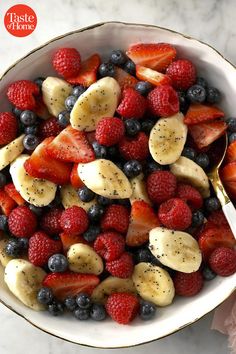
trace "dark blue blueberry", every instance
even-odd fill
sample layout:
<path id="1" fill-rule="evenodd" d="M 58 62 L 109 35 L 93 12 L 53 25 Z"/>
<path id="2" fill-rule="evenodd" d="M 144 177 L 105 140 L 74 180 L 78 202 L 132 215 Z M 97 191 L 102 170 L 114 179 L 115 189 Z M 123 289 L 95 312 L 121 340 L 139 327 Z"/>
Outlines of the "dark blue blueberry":
<path id="1" fill-rule="evenodd" d="M 69 125 L 70 121 L 70 114 L 67 110 L 63 110 L 65 111 L 60 112 L 58 116 L 58 124 L 64 128 L 65 127 Z"/>
<path id="2" fill-rule="evenodd" d="M 87 309 L 91 307 L 92 302 L 91 299 L 89 295 L 85 293 L 80 293 L 76 298 L 76 302 L 79 307 L 79 308 L 83 309 Z"/>
<path id="3" fill-rule="evenodd" d="M 95 241 L 95 240 L 99 234 L 100 234 L 101 230 L 99 225 L 92 225 L 92 223 L 83 235 L 84 239 L 88 242 L 92 242 Z"/>
<path id="4" fill-rule="evenodd" d="M 6 178 L 5 174 L 4 174 L 0 172 L 0 188 L 4 187 L 5 186 L 7 182 L 7 178 Z"/>
<path id="5" fill-rule="evenodd" d="M 106 158 L 107 156 L 107 148 L 105 146 L 101 145 L 98 142 L 94 141 L 96 142 L 92 142 L 92 144 L 96 158 Z"/>
<path id="6" fill-rule="evenodd" d="M 156 307 L 153 303 L 146 301 L 141 301 L 140 306 L 139 314 L 141 319 L 145 321 L 148 320 L 152 319 L 155 315 L 156 311 Z"/>
<path id="7" fill-rule="evenodd" d="M 72 95 L 78 98 L 82 94 L 86 91 L 86 88 L 82 85 L 77 85 L 79 86 L 75 86 L 72 91 Z"/>
<path id="8" fill-rule="evenodd" d="M 196 84 L 201 86 L 205 88 L 206 89 L 208 85 L 208 82 L 202 77 L 197 77 L 196 82 Z"/>
<path id="9" fill-rule="evenodd" d="M 35 113 L 34 112 L 29 110 L 24 110 L 26 111 L 22 111 L 22 113 L 20 115 L 20 121 L 26 126 L 31 126 L 35 124 L 36 122 L 37 117 Z"/>
<path id="10" fill-rule="evenodd" d="M 107 76 L 114 77 L 115 73 L 115 68 L 114 64 L 113 64 L 109 62 L 105 62 L 100 65 L 98 70 L 100 77 L 105 77 Z"/>
<path id="11" fill-rule="evenodd" d="M 57 207 L 59 207 L 61 205 L 61 201 L 60 188 L 58 188 L 54 199 L 47 207 L 51 209 Z"/>
<path id="12" fill-rule="evenodd" d="M 20 118 L 20 116 L 22 112 L 22 110 L 18 109 L 20 108 L 14 107 L 12 108 L 12 112 L 16 117 Z"/>
<path id="13" fill-rule="evenodd" d="M 207 281 L 213 280 L 216 277 L 216 273 L 207 266 L 205 266 L 202 271 L 203 278 Z"/>
<path id="14" fill-rule="evenodd" d="M 147 248 L 141 248 L 136 251 L 134 255 L 134 259 L 136 263 L 142 263 L 140 262 L 150 263 L 152 258 L 152 255 L 149 249 Z"/>
<path id="15" fill-rule="evenodd" d="M 230 144 L 235 141 L 236 141 L 236 132 L 230 134 L 228 140 L 229 138 L 229 144 Z"/>
<path id="16" fill-rule="evenodd" d="M 207 88 L 207 92 L 206 101 L 209 103 L 214 104 L 219 102 L 221 98 L 221 94 L 219 90 L 217 88 L 213 87 L 209 87 Z"/>
<path id="17" fill-rule="evenodd" d="M 20 255 L 21 251 L 20 243 L 19 243 L 18 239 L 11 239 L 11 241 L 10 239 L 6 245 L 5 250 L 6 254 L 12 257 L 18 257 Z"/>
<path id="18" fill-rule="evenodd" d="M 83 321 L 84 320 L 88 320 L 90 316 L 89 309 L 86 309 L 79 308 L 75 309 L 73 313 L 76 319 Z"/>
<path id="19" fill-rule="evenodd" d="M 190 105 L 188 98 L 186 97 L 186 93 L 183 91 L 179 91 L 178 94 L 179 99 L 180 111 L 185 114 L 187 111 L 189 107 L 189 103 Z"/>
<path id="20" fill-rule="evenodd" d="M 32 204 L 30 204 L 29 207 L 30 210 L 38 216 L 41 216 L 43 212 L 43 208 L 35 206 Z"/>
<path id="21" fill-rule="evenodd" d="M 139 133 L 141 129 L 141 125 L 139 121 L 134 119 L 128 119 L 124 122 L 126 134 L 129 136 L 134 136 L 138 134 L 136 133 Z"/>
<path id="22" fill-rule="evenodd" d="M 208 212 L 212 212 L 217 210 L 220 209 L 221 205 L 219 201 L 216 197 L 210 197 L 206 199 L 205 199 L 204 203 L 205 207 Z"/>
<path id="23" fill-rule="evenodd" d="M 116 166 L 121 170 L 123 171 L 123 163 L 121 161 L 117 161 L 116 163 L 115 161 Z"/>
<path id="24" fill-rule="evenodd" d="M 5 232 L 8 231 L 8 219 L 6 215 L 0 215 L 0 230 L 5 231 Z"/>
<path id="25" fill-rule="evenodd" d="M 106 311 L 104 306 L 100 304 L 94 304 L 96 303 L 92 304 L 92 306 L 90 310 L 90 315 L 91 319 L 95 320 L 96 321 L 101 321 L 105 319 L 106 317 Z"/>
<path id="26" fill-rule="evenodd" d="M 23 250 L 27 250 L 29 246 L 29 238 L 23 237 L 21 238 L 19 238 L 18 241 L 21 249 Z"/>
<path id="27" fill-rule="evenodd" d="M 29 134 L 32 135 L 37 135 L 38 131 L 38 126 L 36 125 L 32 125 L 34 126 L 29 126 L 25 127 L 24 132 L 27 136 Z"/>
<path id="28" fill-rule="evenodd" d="M 194 227 L 198 227 L 202 225 L 203 225 L 204 221 L 204 215 L 202 211 L 198 210 L 198 211 L 193 212 L 192 217 L 192 223 L 191 225 L 194 229 Z"/>
<path id="29" fill-rule="evenodd" d="M 39 140 L 37 136 L 30 134 L 27 135 L 26 134 L 23 140 L 23 144 L 25 149 L 31 151 L 32 151 L 38 146 L 39 142 Z"/>
<path id="30" fill-rule="evenodd" d="M 44 77 L 39 77 L 35 79 L 34 78 L 34 82 L 39 88 L 41 90 L 43 82 L 45 79 Z"/>
<path id="31" fill-rule="evenodd" d="M 76 301 L 74 297 L 68 296 L 70 297 L 68 297 L 64 300 L 64 304 L 67 310 L 72 312 L 73 311 L 77 308 L 77 306 Z"/>
<path id="32" fill-rule="evenodd" d="M 236 116 L 235 118 L 231 117 L 230 117 L 226 119 L 226 122 L 228 126 L 228 130 L 231 132 L 235 132 L 236 134 Z"/>
<path id="33" fill-rule="evenodd" d="M 69 96 L 65 99 L 65 105 L 66 109 L 70 112 L 73 108 L 77 100 L 77 97 L 71 95 Z"/>
<path id="34" fill-rule="evenodd" d="M 81 187 L 78 191 L 78 195 L 81 201 L 86 202 L 84 203 L 89 202 L 93 200 L 95 196 L 95 193 L 91 190 L 85 186 Z"/>
<path id="35" fill-rule="evenodd" d="M 163 170 L 163 166 L 159 164 L 155 161 L 148 161 L 145 167 L 145 174 L 148 175 L 152 173 L 153 172 L 157 171 L 161 171 Z"/>
<path id="36" fill-rule="evenodd" d="M 192 85 L 187 91 L 186 97 L 190 100 L 188 101 L 190 101 L 194 103 L 203 103 L 206 99 L 206 92 L 205 88 L 199 85 Z"/>
<path id="37" fill-rule="evenodd" d="M 99 221 L 104 213 L 104 208 L 100 205 L 96 204 L 94 205 L 93 205 L 89 208 L 87 213 L 89 218 L 91 222 L 95 222 Z"/>
<path id="38" fill-rule="evenodd" d="M 115 200 L 117 201 L 117 204 L 124 206 L 128 208 L 130 208 L 130 200 L 127 198 L 123 199 L 119 199 Z"/>
<path id="39" fill-rule="evenodd" d="M 126 58 L 127 59 L 125 54 L 120 50 L 113 50 L 111 53 L 110 58 L 110 62 L 114 64 L 115 65 L 121 66 L 126 62 Z"/>
<path id="40" fill-rule="evenodd" d="M 149 82 L 145 81 L 139 81 L 135 86 L 135 90 L 141 94 L 141 95 L 146 96 L 147 96 L 148 93 L 152 90 L 152 86 Z"/>
<path id="41" fill-rule="evenodd" d="M 58 316 L 62 315 L 64 311 L 64 307 L 62 303 L 55 301 L 52 302 L 52 303 L 48 305 L 48 310 L 50 314 L 54 316 Z"/>
<path id="42" fill-rule="evenodd" d="M 140 162 L 136 160 L 131 160 L 126 162 L 123 169 L 126 176 L 130 178 L 132 178 L 139 175 L 142 171 L 142 166 Z"/>
<path id="43" fill-rule="evenodd" d="M 155 124 L 155 122 L 151 119 L 145 119 L 147 120 L 143 120 L 141 123 L 141 130 L 148 134 L 149 134 Z"/>
<path id="44" fill-rule="evenodd" d="M 38 292 L 37 297 L 38 302 L 44 305 L 48 305 L 48 304 L 52 303 L 53 299 L 53 294 L 51 289 L 46 287 L 42 287 Z"/>
<path id="45" fill-rule="evenodd" d="M 196 157 L 196 152 L 193 148 L 189 147 L 185 147 L 182 152 L 182 156 L 183 156 L 194 161 L 195 161 Z"/>
<path id="46" fill-rule="evenodd" d="M 113 200 L 109 198 L 108 198 L 98 195 L 97 198 L 97 203 L 102 206 L 107 206 L 113 203 Z"/>
<path id="47" fill-rule="evenodd" d="M 66 257 L 62 254 L 55 254 L 51 256 L 48 261 L 48 267 L 51 272 L 63 272 L 67 270 L 68 266 L 68 261 Z"/>
<path id="48" fill-rule="evenodd" d="M 114 145 L 113 146 L 107 147 L 107 155 L 108 159 L 112 160 L 116 160 L 120 155 L 119 156 L 119 151 L 118 146 Z"/>
<path id="49" fill-rule="evenodd" d="M 195 162 L 204 169 L 206 169 L 209 165 L 210 161 L 208 155 L 205 153 L 201 153 L 196 157 Z"/>
<path id="50" fill-rule="evenodd" d="M 133 75 L 135 75 L 136 71 L 136 66 L 134 62 L 132 60 L 128 59 L 124 65 L 123 67 L 124 71 L 125 71 L 130 74 Z"/>

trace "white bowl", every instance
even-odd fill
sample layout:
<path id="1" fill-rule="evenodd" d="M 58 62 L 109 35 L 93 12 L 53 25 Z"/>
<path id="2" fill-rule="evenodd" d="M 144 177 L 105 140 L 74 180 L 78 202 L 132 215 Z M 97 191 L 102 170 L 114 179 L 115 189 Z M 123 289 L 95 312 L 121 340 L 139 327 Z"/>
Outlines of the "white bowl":
<path id="1" fill-rule="evenodd" d="M 21 79 L 32 79 L 38 76 L 46 76 L 50 74 L 55 74 L 52 69 L 51 62 L 52 53 L 59 47 L 76 47 L 84 58 L 95 52 L 101 53 L 106 57 L 112 49 L 117 48 L 126 49 L 131 43 L 140 42 L 165 42 L 172 43 L 177 48 L 179 55 L 190 59 L 196 64 L 199 73 L 208 79 L 212 85 L 218 87 L 224 95 L 221 105 L 227 115 L 235 115 L 236 109 L 235 99 L 236 95 L 236 70 L 224 57 L 209 45 L 170 30 L 149 25 L 109 22 L 95 25 L 69 33 L 54 39 L 31 52 L 14 64 L 4 73 L 0 82 L 1 111 L 9 108 L 5 94 L 7 86 L 12 82 Z M 26 307 L 9 292 L 3 280 L 4 268 L 0 268 L 0 301 L 13 311 L 41 330 L 71 342 L 89 346 L 107 348 L 127 347 L 149 342 L 166 336 L 196 321 L 222 303 L 236 288 L 236 274 L 226 278 L 216 277 L 212 282 L 206 283 L 199 295 L 191 298 L 176 298 L 173 304 L 165 308 L 158 309 L 156 318 L 152 321 L 143 322 L 138 319 L 128 326 L 119 325 L 110 320 L 99 323 L 90 321 L 80 322 L 68 315 L 61 318 L 52 317 L 45 312 L 36 312 Z"/>

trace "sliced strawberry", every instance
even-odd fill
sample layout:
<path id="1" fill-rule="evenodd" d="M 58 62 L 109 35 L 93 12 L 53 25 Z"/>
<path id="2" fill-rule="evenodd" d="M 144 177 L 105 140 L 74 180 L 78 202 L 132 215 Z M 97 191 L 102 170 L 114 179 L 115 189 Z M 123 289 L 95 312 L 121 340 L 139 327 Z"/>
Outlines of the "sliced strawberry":
<path id="1" fill-rule="evenodd" d="M 73 162 L 77 163 L 82 162 L 84 163 L 93 161 L 95 158 L 94 150 L 89 143 L 84 132 L 74 129 L 70 126 L 69 126 L 63 130 L 52 142 L 52 143 L 48 145 L 47 150 L 48 154 L 53 158 L 68 162 Z"/>
<path id="2" fill-rule="evenodd" d="M 149 231 L 154 228 L 160 225 L 159 221 L 154 211 L 150 205 L 143 201 L 135 201 L 132 205 L 131 211 L 130 222 L 126 238 L 126 244 L 129 246 L 138 246 L 142 245 L 148 241 L 149 237 Z"/>
<path id="3" fill-rule="evenodd" d="M 13 209 L 17 206 L 16 202 L 2 189 L 0 189 L 0 208 L 3 214 L 5 214 L 6 216 L 10 216 L 9 215 Z"/>
<path id="4" fill-rule="evenodd" d="M 121 90 L 126 89 L 124 88 L 130 87 L 134 88 L 138 81 L 135 77 L 131 75 L 122 69 L 118 67 L 116 67 L 115 70 L 115 75 L 114 77 L 118 82 L 121 88 Z"/>
<path id="5" fill-rule="evenodd" d="M 46 120 L 51 117 L 53 116 L 49 113 L 49 112 L 44 102 L 43 101 L 42 96 L 38 96 L 36 102 L 36 106 L 34 110 L 38 117 L 39 117 Z"/>
<path id="6" fill-rule="evenodd" d="M 45 179 L 60 185 L 66 184 L 70 181 L 71 165 L 55 159 L 50 156 L 47 152 L 47 148 L 52 141 L 53 141 L 53 137 L 43 139 L 43 143 L 39 144 L 30 157 L 25 163 L 24 166 L 27 173 L 32 177 Z"/>
<path id="7" fill-rule="evenodd" d="M 222 111 L 218 108 L 217 107 L 203 104 L 191 104 L 186 114 L 184 119 L 184 123 L 188 125 L 192 125 L 205 122 L 219 118 L 224 117 L 224 112 Z"/>
<path id="8" fill-rule="evenodd" d="M 43 281 L 43 286 L 51 288 L 55 297 L 60 300 L 64 300 L 68 296 L 75 296 L 83 292 L 91 295 L 94 289 L 99 283 L 99 279 L 96 275 L 90 274 L 84 274 L 69 272 L 70 271 L 62 273 L 51 273 L 46 276 Z"/>
<path id="9" fill-rule="evenodd" d="M 232 198 L 236 198 L 236 160 L 235 162 L 231 162 L 229 163 L 225 166 L 224 167 L 221 172 L 221 178 L 224 185 L 227 190 Z"/>
<path id="10" fill-rule="evenodd" d="M 95 135 L 95 131 L 90 131 L 92 132 L 87 132 L 86 134 L 87 140 L 88 140 L 90 144 L 94 142 L 96 140 Z"/>
<path id="11" fill-rule="evenodd" d="M 189 128 L 189 132 L 193 139 L 195 144 L 196 144 L 197 148 L 201 149 L 209 145 L 223 135 L 227 128 L 227 126 L 225 122 L 221 121 L 212 121 L 214 122 L 209 122 L 198 124 L 191 126 L 187 127 Z"/>
<path id="12" fill-rule="evenodd" d="M 75 163 L 73 166 L 70 176 L 70 181 L 72 186 L 76 189 L 80 188 L 85 185 L 84 184 L 81 180 L 78 174 L 77 168 L 78 170 L 78 164 Z"/>
<path id="13" fill-rule="evenodd" d="M 233 142 L 228 146 L 226 154 L 226 158 L 227 162 L 232 162 L 236 161 L 236 141 Z"/>
<path id="14" fill-rule="evenodd" d="M 97 78 L 97 71 L 99 66 L 101 62 L 100 56 L 98 54 L 94 54 L 88 58 L 84 61 L 81 62 L 81 67 L 77 76 L 67 79 L 68 82 L 72 84 L 80 84 L 86 87 L 87 87 L 96 82 Z"/>
<path id="15" fill-rule="evenodd" d="M 4 190 L 9 196 L 10 197 L 18 204 L 16 205 L 22 205 L 26 202 L 25 201 L 21 196 L 20 194 L 16 189 L 13 183 L 8 183 L 10 184 L 5 185 Z"/>
<path id="16" fill-rule="evenodd" d="M 88 244 L 88 242 L 82 237 L 84 236 L 78 235 L 73 235 L 66 233 L 62 232 L 64 233 L 60 233 L 60 238 L 63 246 L 63 250 L 65 254 L 66 254 L 69 248 L 74 244 L 79 243 Z"/>
<path id="17" fill-rule="evenodd" d="M 171 80 L 170 77 L 157 71 L 140 65 L 136 65 L 136 75 L 140 80 L 147 81 L 152 84 L 156 86 L 161 85 L 165 85 L 165 84 L 169 85 L 171 84 Z"/>
<path id="18" fill-rule="evenodd" d="M 176 56 L 176 49 L 172 45 L 165 43 L 140 43 L 131 45 L 126 53 L 129 58 L 136 64 L 137 64 L 159 71 L 164 71 L 174 59 Z"/>

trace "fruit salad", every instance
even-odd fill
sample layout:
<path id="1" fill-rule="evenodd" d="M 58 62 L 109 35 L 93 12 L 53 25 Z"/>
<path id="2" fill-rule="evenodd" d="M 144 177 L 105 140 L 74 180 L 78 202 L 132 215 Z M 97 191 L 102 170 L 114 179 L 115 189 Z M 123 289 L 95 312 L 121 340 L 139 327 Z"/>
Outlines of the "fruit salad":
<path id="1" fill-rule="evenodd" d="M 77 48 L 58 48 L 49 60 L 54 76 L 12 82 L 7 89 L 6 96 L 12 107 L 11 112 L 0 112 L 0 262 L 5 269 L 4 278 L 6 285 L 19 301 L 33 310 L 45 310 L 55 317 L 69 311 L 77 320 L 103 321 L 108 316 L 120 324 L 127 324 L 137 317 L 145 321 L 158 316 L 158 308 L 170 305 L 179 296 L 186 297 L 198 295 L 207 282 L 218 276 L 229 276 L 236 272 L 236 242 L 207 176 L 210 166 L 217 154 L 221 154 L 218 143 L 224 134 L 228 134 L 230 142 L 221 174 L 222 179 L 232 198 L 236 198 L 236 118 L 226 117 L 220 106 L 221 92 L 210 84 L 211 78 L 200 77 L 194 63 L 180 55 L 172 44 L 165 43 L 139 43 L 130 45 L 126 52 L 115 48 L 103 63 L 98 53 L 82 59 Z"/>

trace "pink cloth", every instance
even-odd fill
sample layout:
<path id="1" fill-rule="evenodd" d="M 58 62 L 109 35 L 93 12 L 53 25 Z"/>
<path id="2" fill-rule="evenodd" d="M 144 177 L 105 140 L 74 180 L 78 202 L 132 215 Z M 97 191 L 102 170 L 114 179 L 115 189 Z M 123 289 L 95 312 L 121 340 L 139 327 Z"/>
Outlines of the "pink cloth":
<path id="1" fill-rule="evenodd" d="M 232 353 L 236 353 L 236 290 L 228 299 L 215 310 L 215 312 L 211 328 L 219 331 L 224 334 L 228 335 L 229 341 L 229 348 L 231 349 Z"/>

